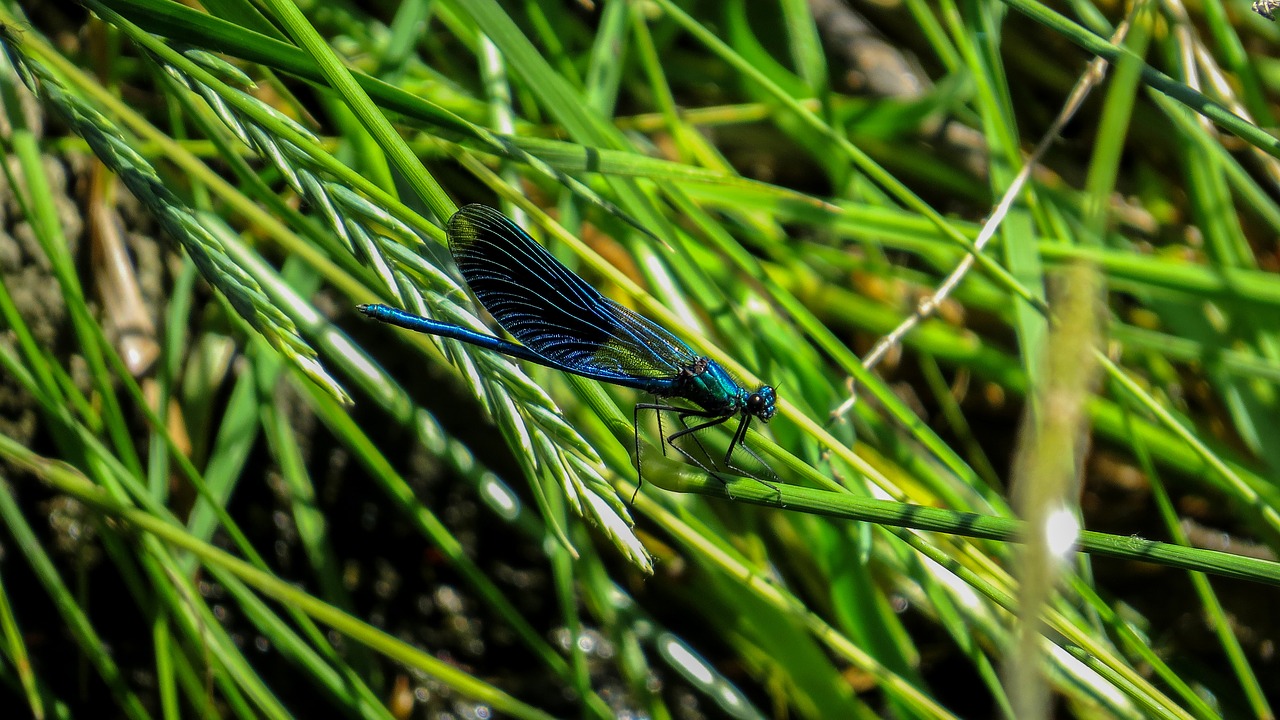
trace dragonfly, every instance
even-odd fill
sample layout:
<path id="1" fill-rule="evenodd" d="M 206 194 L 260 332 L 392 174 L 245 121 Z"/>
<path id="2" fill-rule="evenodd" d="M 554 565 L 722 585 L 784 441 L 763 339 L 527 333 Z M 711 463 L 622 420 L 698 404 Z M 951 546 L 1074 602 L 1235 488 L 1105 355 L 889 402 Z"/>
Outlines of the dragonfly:
<path id="1" fill-rule="evenodd" d="M 726 468 L 754 478 L 733 464 L 734 449 L 740 447 L 764 467 L 768 465 L 743 442 L 753 418 L 767 423 L 776 413 L 776 388 L 765 384 L 750 392 L 717 362 L 698 353 L 662 326 L 606 297 L 557 260 L 522 229 L 498 211 L 479 203 L 461 207 L 449 220 L 446 228 L 451 255 L 472 293 L 515 342 L 418 315 L 383 304 L 359 304 L 358 311 L 371 318 L 409 330 L 456 340 L 532 363 L 650 394 L 659 402 L 635 404 L 633 415 L 638 482 L 643 482 L 640 459 L 639 412 L 647 410 L 657 413 L 660 436 L 662 412 L 675 413 L 682 428 L 663 439 L 663 455 L 668 445 L 715 478 L 725 480 L 675 441 L 692 436 L 704 456 L 710 458 L 695 433 L 740 417 L 723 461 Z M 697 407 L 669 406 L 663 399 L 681 399 Z"/>

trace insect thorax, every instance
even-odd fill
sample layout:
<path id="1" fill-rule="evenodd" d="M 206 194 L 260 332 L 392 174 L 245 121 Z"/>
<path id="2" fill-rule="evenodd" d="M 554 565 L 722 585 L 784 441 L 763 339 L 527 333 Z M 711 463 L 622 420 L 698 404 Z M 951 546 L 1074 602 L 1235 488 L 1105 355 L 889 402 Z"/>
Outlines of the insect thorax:
<path id="1" fill-rule="evenodd" d="M 746 392 L 732 376 L 714 361 L 704 357 L 699 357 L 691 364 L 682 368 L 672 384 L 670 396 L 683 398 L 696 404 L 708 412 L 726 415 L 737 413 L 742 407 L 746 397 Z"/>

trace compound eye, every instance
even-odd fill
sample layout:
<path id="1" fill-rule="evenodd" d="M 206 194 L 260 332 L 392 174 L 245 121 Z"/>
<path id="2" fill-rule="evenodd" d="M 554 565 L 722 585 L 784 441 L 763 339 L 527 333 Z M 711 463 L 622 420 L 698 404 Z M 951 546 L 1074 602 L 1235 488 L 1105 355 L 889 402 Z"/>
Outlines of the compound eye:
<path id="1" fill-rule="evenodd" d="M 771 387 L 766 386 L 748 395 L 745 404 L 748 413 L 767 422 L 775 413 L 776 395 Z"/>

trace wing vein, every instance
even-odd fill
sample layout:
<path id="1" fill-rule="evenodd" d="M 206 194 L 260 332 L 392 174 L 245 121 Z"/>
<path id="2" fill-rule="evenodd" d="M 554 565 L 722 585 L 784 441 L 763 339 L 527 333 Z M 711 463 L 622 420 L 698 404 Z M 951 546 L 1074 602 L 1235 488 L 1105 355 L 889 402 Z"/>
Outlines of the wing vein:
<path id="1" fill-rule="evenodd" d="M 449 222 L 450 250 L 473 293 L 501 325 L 531 351 L 563 367 L 584 370 L 599 377 L 629 381 L 669 381 L 697 358 L 687 345 L 659 325 L 605 297 L 571 271 L 511 221 L 494 210 L 481 205 L 469 205 L 459 210 Z"/>

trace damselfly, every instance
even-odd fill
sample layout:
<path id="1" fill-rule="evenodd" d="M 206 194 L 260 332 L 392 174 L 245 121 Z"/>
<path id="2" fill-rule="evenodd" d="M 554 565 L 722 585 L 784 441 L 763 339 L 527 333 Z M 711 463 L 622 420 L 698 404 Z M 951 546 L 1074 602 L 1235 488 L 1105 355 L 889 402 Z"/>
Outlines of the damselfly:
<path id="1" fill-rule="evenodd" d="M 519 344 L 451 324 L 443 323 L 381 304 L 359 305 L 358 310 L 370 317 L 411 330 L 461 341 L 534 363 L 597 380 L 643 391 L 659 398 L 679 398 L 697 405 L 696 409 L 659 403 L 637 403 L 634 411 L 637 469 L 640 473 L 639 411 L 674 412 L 683 428 L 663 439 L 669 445 L 715 477 L 720 477 L 675 441 L 691 435 L 706 455 L 694 433 L 722 423 L 736 416 L 741 418 L 729 444 L 724 463 L 728 469 L 744 472 L 731 463 L 735 448 L 740 447 L 763 465 L 763 460 L 743 442 L 752 418 L 768 422 L 776 411 L 776 389 L 765 384 L 750 392 L 715 361 L 700 355 L 666 329 L 600 294 L 497 210 L 474 203 L 455 212 L 447 226 L 451 254 L 473 294 Z M 701 421 L 691 427 L 689 419 Z"/>

